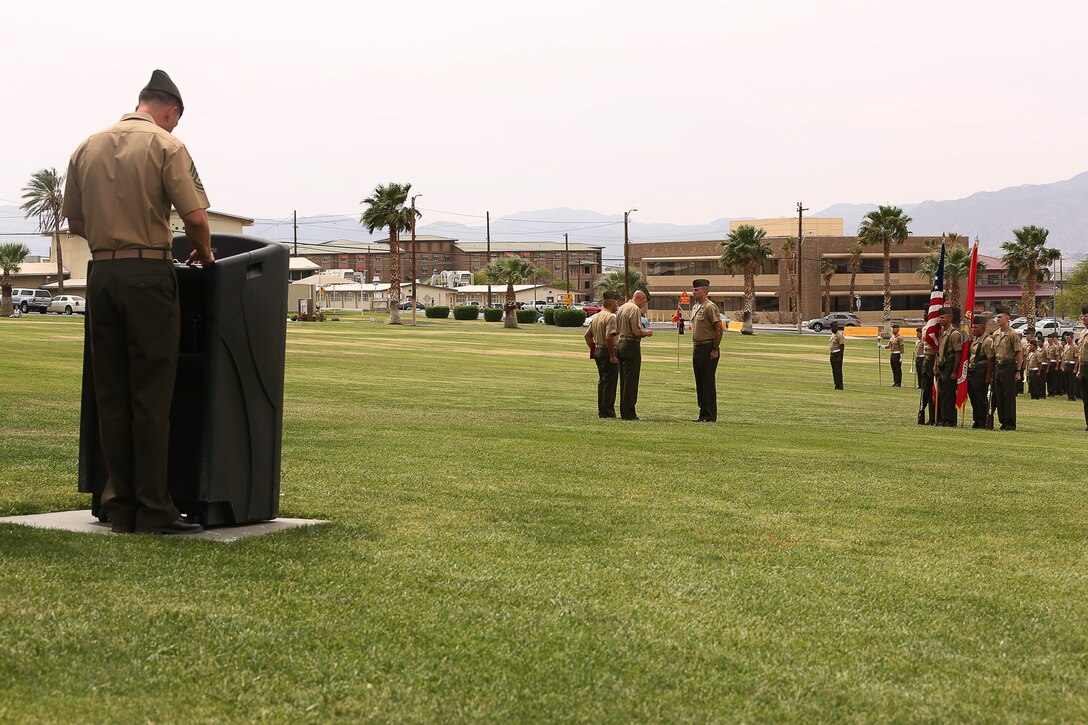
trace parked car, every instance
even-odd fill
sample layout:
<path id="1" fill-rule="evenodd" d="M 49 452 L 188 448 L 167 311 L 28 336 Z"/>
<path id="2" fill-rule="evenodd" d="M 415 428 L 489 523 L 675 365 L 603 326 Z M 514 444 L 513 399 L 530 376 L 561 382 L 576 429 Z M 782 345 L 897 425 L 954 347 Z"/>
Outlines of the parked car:
<path id="1" fill-rule="evenodd" d="M 542 300 L 537 300 L 533 301 L 527 301 L 523 303 L 523 309 L 535 309 L 538 313 L 543 311 L 545 309 L 554 307 L 554 304 L 546 302 Z"/>
<path id="2" fill-rule="evenodd" d="M 860 318 L 856 314 L 848 312 L 834 312 L 822 317 L 807 321 L 804 323 L 807 328 L 813 331 L 818 332 L 830 328 L 832 322 L 838 322 L 840 329 L 845 327 L 856 326 L 861 326 Z"/>
<path id="3" fill-rule="evenodd" d="M 43 314 L 47 312 L 51 299 L 51 294 L 46 290 L 36 289 L 12 289 L 12 301 L 13 307 L 18 307 L 22 313 L 26 313 L 31 310 L 37 311 Z"/>
<path id="4" fill-rule="evenodd" d="M 579 307 L 586 312 L 587 316 L 591 316 L 596 314 L 601 311 L 602 308 L 599 306 L 590 304 L 586 304 Z"/>
<path id="5" fill-rule="evenodd" d="M 83 297 L 71 295 L 62 295 L 57 297 L 53 297 L 46 311 L 51 313 L 71 315 L 74 314 L 86 314 L 86 302 Z"/>
<path id="6" fill-rule="evenodd" d="M 1059 337 L 1065 333 L 1074 331 L 1074 326 L 1070 323 L 1052 318 L 1042 318 L 1035 321 L 1035 328 L 1037 333 L 1041 333 L 1044 338 L 1053 333 L 1057 334 Z"/>
<path id="7" fill-rule="evenodd" d="M 401 310 L 410 310 L 411 308 L 412 302 L 408 301 L 400 303 L 399 308 Z M 417 310 L 425 310 L 426 308 L 422 303 L 416 302 L 415 304 Z"/>

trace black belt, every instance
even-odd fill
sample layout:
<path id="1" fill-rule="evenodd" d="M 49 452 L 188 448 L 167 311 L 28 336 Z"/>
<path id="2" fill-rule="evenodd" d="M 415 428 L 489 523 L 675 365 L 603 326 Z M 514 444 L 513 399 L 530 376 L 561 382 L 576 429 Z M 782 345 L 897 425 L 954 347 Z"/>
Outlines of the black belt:
<path id="1" fill-rule="evenodd" d="M 1015 364 L 1016 360 L 1014 358 L 1009 360 L 997 360 L 995 361 L 998 366 L 1005 366 Z"/>
<path id="2" fill-rule="evenodd" d="M 715 342 L 712 340 L 707 340 L 703 341 L 694 341 L 693 344 L 695 346 L 700 346 L 713 344 Z"/>

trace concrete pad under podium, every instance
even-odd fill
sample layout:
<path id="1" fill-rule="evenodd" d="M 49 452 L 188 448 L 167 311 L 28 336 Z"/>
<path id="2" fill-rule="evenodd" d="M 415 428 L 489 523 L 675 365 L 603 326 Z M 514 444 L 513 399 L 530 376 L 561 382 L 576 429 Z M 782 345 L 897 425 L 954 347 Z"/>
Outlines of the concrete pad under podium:
<path id="1" fill-rule="evenodd" d="M 91 514 L 90 510 L 68 511 L 5 517 L 0 517 L 0 524 L 8 523 L 39 528 L 85 533 L 112 534 L 110 524 L 101 522 Z M 209 540 L 226 543 L 298 527 L 328 523 L 324 520 L 314 520 L 291 518 L 278 518 L 271 521 L 231 526 L 218 526 L 206 529 L 200 533 L 168 537 L 173 538 Z"/>

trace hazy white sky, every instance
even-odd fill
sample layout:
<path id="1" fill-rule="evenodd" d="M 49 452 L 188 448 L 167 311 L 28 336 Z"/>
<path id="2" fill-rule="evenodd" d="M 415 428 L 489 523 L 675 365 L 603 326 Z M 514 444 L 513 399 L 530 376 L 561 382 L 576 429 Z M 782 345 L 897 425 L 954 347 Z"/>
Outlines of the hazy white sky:
<path id="1" fill-rule="evenodd" d="M 788 216 L 799 199 L 815 211 L 835 202 L 904 202 L 961 197 L 979 190 L 1065 179 L 1088 168 L 1085 126 L 1088 5 L 1081 2 L 874 2 L 870 0 L 729 2 L 496 1 L 373 3 L 116 2 L 106 5 L 65 0 L 49 4 L 16 3 L 4 9 L 6 34 L 0 46 L 6 103 L 0 118 L 0 203 L 16 202 L 30 173 L 46 165 L 62 168 L 81 139 L 133 109 L 136 95 L 156 67 L 169 72 L 185 97 L 186 113 L 175 133 L 189 145 L 215 209 L 260 217 L 358 212 L 360 200 L 379 182 L 412 182 L 424 209 L 497 215 L 563 206 L 614 213 L 638 206 L 640 221 L 697 223 L 723 216 Z"/>

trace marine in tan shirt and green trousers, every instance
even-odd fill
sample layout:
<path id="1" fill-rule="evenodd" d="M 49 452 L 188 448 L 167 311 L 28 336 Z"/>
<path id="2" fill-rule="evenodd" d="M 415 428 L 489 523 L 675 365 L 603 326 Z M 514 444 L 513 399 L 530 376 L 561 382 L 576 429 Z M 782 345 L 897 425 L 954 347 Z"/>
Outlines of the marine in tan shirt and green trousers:
<path id="1" fill-rule="evenodd" d="M 691 310 L 691 319 L 693 346 L 693 366 L 699 410 L 699 416 L 693 422 L 716 422 L 717 417 L 716 394 L 716 370 L 720 356 L 720 345 L 724 329 L 718 308 L 708 297 L 710 281 L 706 279 L 695 279 L 692 283 L 692 294 L 696 301 Z"/>
<path id="2" fill-rule="evenodd" d="M 830 364 L 832 369 L 835 388 L 837 390 L 844 390 L 843 381 L 842 366 L 844 357 L 845 341 L 845 337 L 839 330 L 839 325 L 837 321 L 831 322 L 831 336 L 829 345 L 830 359 Z"/>
<path id="3" fill-rule="evenodd" d="M 157 69 L 140 95 L 136 112 L 124 115 L 119 122 L 87 138 L 72 155 L 68 169 L 63 211 L 72 232 L 86 238 L 93 256 L 88 284 L 88 324 L 94 387 L 108 478 L 101 496 L 101 508 L 117 533 L 139 532 L 178 534 L 198 532 L 201 526 L 183 520 L 167 489 L 169 421 L 178 355 L 180 315 L 169 218 L 172 205 L 177 210 L 193 248 L 188 263 L 213 263 L 207 214 L 208 200 L 187 149 L 172 133 L 185 109 L 178 90 L 167 74 Z"/>
<path id="4" fill-rule="evenodd" d="M 652 331 L 643 329 L 641 325 L 642 310 L 648 300 L 646 293 L 640 290 L 634 293 L 631 300 L 621 306 L 617 312 L 617 343 L 616 350 L 619 363 L 620 385 L 620 417 L 625 420 L 639 420 L 636 409 L 641 362 L 641 338 L 652 336 Z"/>
<path id="5" fill-rule="evenodd" d="M 617 307 L 618 294 L 606 292 L 603 297 L 603 307 L 593 318 L 585 335 L 586 342 L 590 348 L 590 355 L 595 361 L 598 371 L 597 401 L 599 418 L 616 418 L 615 404 L 619 369 L 619 363 L 616 352 L 617 325 L 615 312 Z"/>

